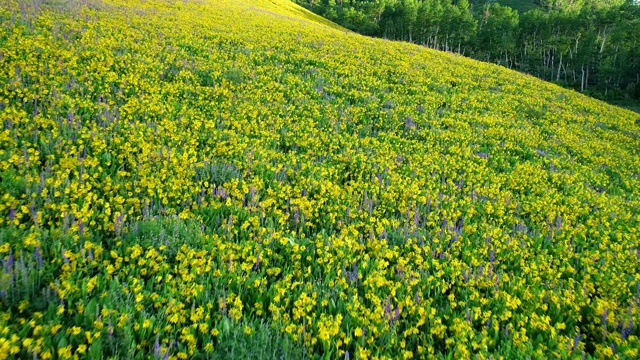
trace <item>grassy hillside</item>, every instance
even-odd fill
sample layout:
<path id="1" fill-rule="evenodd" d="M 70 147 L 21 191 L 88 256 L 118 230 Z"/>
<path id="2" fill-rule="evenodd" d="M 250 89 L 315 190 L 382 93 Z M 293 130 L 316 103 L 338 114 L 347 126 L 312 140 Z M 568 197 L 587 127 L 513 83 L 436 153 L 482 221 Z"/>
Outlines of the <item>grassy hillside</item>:
<path id="1" fill-rule="evenodd" d="M 0 358 L 86 359 L 337 358 L 492 358 L 637 358 L 640 341 L 640 119 L 633 113 L 503 68 L 407 44 L 367 38 L 340 29 L 285 0 L 143 1 L 119 0 L 49 1 L 37 8 L 8 0 L 0 7 Z"/>

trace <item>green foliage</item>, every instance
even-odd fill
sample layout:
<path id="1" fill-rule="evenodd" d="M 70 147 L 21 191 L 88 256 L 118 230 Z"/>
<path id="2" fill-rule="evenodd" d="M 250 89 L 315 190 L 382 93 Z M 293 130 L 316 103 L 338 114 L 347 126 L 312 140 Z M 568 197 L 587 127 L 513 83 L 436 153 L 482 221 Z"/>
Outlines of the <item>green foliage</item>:
<path id="1" fill-rule="evenodd" d="M 292 359 L 303 359 L 308 357 L 304 344 L 293 341 L 290 336 L 285 335 L 270 325 L 265 323 L 257 322 L 237 323 L 225 317 L 221 324 L 221 330 L 215 351 L 212 355 L 212 359 L 220 359 L 224 358 L 235 359 L 253 359 L 258 360 L 267 359 L 271 360 Z"/>

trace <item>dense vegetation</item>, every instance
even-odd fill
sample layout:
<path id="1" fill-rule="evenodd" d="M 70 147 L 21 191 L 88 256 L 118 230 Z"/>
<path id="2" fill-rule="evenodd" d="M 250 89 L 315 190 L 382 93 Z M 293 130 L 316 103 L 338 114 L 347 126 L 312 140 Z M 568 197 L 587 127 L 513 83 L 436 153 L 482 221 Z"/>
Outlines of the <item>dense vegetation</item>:
<path id="1" fill-rule="evenodd" d="M 499 64 L 608 100 L 631 100 L 640 103 L 640 7 L 632 2 L 615 1 L 607 2 L 567 1 L 539 1 L 504 2 L 527 12 L 520 13 L 510 7 L 493 2 L 476 1 L 470 4 L 468 0 L 356 0 L 346 1 L 324 0 L 296 0 L 302 5 L 350 29 L 368 35 L 412 42 L 432 48 L 460 53 L 474 58 Z"/>
<path id="2" fill-rule="evenodd" d="M 33 7 L 34 2 L 4 1 L 0 11 L 0 359 L 88 359 L 327 358 L 374 359 L 423 358 L 638 358 L 640 346 L 640 123 L 638 115 L 508 69 L 411 44 L 368 38 L 344 30 L 285 0 L 218 0 L 210 1 L 52 0 Z"/>

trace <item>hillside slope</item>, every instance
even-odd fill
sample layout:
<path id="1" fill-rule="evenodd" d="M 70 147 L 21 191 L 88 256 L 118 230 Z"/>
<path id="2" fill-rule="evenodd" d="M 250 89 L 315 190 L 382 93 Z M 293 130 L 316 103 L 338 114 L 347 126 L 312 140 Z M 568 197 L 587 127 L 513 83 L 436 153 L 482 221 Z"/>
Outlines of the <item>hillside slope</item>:
<path id="1" fill-rule="evenodd" d="M 0 8 L 0 328 L 0 358 L 171 358 L 348 358 L 507 357 L 637 357 L 640 346 L 640 219 L 640 122 L 639 115 L 503 68 L 408 44 L 368 38 L 345 31 L 285 0 L 144 1 L 112 0 L 78 2 L 59 0 L 21 9 L 19 1 L 3 2 Z"/>

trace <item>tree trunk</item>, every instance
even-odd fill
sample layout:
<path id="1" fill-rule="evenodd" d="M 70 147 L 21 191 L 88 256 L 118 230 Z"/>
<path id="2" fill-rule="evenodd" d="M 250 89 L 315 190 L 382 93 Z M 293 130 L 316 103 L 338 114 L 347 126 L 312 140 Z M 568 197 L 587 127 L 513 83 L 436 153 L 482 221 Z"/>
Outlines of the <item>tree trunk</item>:
<path id="1" fill-rule="evenodd" d="M 556 81 L 559 81 L 560 77 L 560 75 L 563 63 L 562 65 L 563 56 L 561 52 L 560 57 L 559 64 L 556 79 Z"/>

